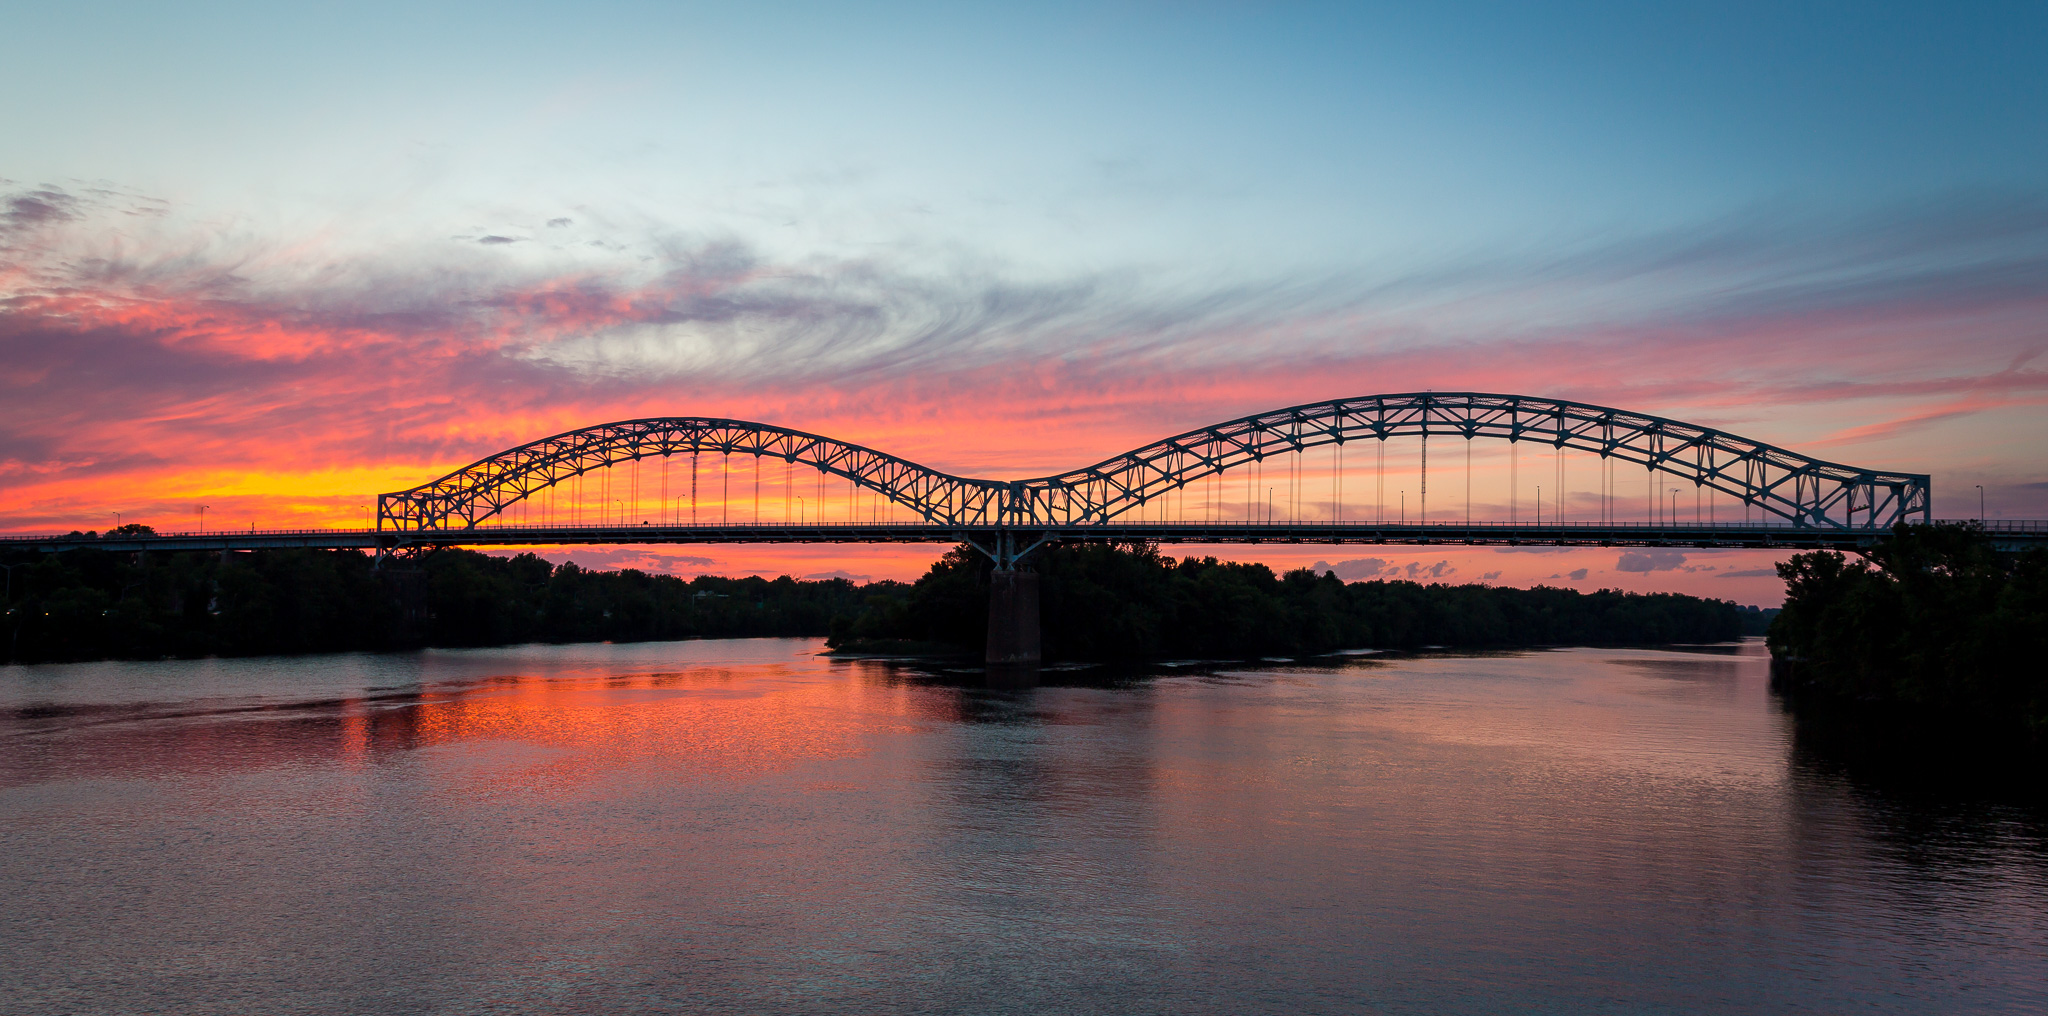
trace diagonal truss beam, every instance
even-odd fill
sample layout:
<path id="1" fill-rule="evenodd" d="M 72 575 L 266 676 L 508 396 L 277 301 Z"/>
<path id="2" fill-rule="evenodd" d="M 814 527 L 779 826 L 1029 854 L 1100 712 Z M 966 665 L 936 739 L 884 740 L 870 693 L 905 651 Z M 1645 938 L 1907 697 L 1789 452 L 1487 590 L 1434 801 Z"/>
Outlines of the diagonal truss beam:
<path id="1" fill-rule="evenodd" d="M 1576 402 L 1504 394 L 1423 392 L 1366 396 L 1289 407 L 1189 431 L 1075 471 L 1014 482 L 954 476 L 870 448 L 770 425 L 729 419 L 669 417 L 609 423 L 559 434 L 490 456 L 424 485 L 379 497 L 379 528 L 401 531 L 468 529 L 542 490 L 593 470 L 647 457 L 711 453 L 777 458 L 839 476 L 903 505 L 934 525 L 1031 527 L 1104 524 L 1166 493 L 1241 465 L 1332 444 L 1415 436 L 1521 441 L 1591 453 L 1726 493 L 1794 525 L 1834 529 L 1879 529 L 1932 515 L 1929 476 L 1863 469 L 1811 458 L 1780 447 L 1680 421 Z"/>

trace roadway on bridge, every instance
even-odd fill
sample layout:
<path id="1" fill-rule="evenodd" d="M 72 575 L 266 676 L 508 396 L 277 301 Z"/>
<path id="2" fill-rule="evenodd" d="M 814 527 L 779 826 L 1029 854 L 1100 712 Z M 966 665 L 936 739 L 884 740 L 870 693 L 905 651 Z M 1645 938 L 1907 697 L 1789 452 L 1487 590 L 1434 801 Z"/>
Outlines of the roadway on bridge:
<path id="1" fill-rule="evenodd" d="M 921 523 L 553 526 L 481 526 L 465 529 L 392 531 L 337 529 L 219 531 L 92 537 L 81 534 L 0 538 L 0 551 L 58 552 L 89 547 L 114 552 L 286 549 L 401 549 L 440 546 L 488 548 L 584 545 L 675 544 L 872 543 L 989 544 L 1007 532 L 1014 539 L 1055 543 L 1137 541 L 1201 545 L 1311 544 L 1649 546 L 1708 548 L 1860 549 L 1887 534 L 1883 531 L 1801 527 L 1795 525 L 1742 523 L 1679 525 L 1572 523 L 1273 523 L 1133 522 L 1044 527 L 958 526 Z M 2048 545 L 2048 521 L 1997 521 L 1981 524 L 2002 550 Z"/>

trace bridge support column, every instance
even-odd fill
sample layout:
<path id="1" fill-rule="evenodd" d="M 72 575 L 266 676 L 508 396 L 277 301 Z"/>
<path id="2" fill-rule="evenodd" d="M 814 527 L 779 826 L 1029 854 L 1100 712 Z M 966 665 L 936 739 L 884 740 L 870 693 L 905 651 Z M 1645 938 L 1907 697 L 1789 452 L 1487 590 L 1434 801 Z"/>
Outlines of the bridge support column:
<path id="1" fill-rule="evenodd" d="M 1039 575 L 1031 571 L 999 568 L 992 572 L 985 662 L 996 666 L 1037 665 L 1041 660 L 1040 596 Z"/>

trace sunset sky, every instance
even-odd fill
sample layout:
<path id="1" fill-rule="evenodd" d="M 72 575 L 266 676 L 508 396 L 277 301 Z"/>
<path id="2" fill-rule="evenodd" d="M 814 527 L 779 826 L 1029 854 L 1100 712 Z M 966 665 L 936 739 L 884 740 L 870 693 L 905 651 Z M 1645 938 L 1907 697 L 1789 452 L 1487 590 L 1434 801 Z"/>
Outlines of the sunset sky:
<path id="1" fill-rule="evenodd" d="M 823 432 L 960 474 L 1018 478 L 1084 465 L 1167 434 L 1280 406 L 1378 392 L 1474 390 L 1569 398 L 1706 424 L 1843 463 L 1933 474 L 1936 516 L 2004 518 L 2048 518 L 2048 5 L 2035 4 L 1369 5 L 503 4 L 10 4 L 0 106 L 0 531 L 55 532 L 136 523 L 269 527 L 362 524 L 377 493 L 410 487 L 489 453 L 583 424 L 656 415 L 731 416 Z M 1775 605 L 1769 553 L 1303 548 L 1213 550 L 1284 567 L 1323 561 L 1343 574 L 1676 590 Z M 554 559 L 697 572 L 915 577 L 938 548 L 680 548 L 551 551 Z"/>

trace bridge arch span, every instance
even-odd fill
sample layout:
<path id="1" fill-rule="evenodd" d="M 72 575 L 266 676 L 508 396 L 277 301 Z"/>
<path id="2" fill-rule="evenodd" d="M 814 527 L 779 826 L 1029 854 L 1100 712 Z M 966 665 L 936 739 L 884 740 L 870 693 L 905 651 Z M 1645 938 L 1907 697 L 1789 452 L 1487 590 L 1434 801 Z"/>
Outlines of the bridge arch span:
<path id="1" fill-rule="evenodd" d="M 809 466 L 880 494 L 936 523 L 968 524 L 987 515 L 1001 482 L 951 476 L 877 450 L 818 435 L 754 422 L 716 418 L 662 417 L 608 423 L 561 433 L 494 454 L 419 487 L 379 496 L 378 528 L 411 531 L 471 528 L 510 507 L 555 485 L 594 470 L 651 457 L 710 454 L 751 455 Z"/>
<path id="2" fill-rule="evenodd" d="M 571 477 L 620 462 L 690 453 L 751 454 L 809 466 L 885 496 L 936 525 L 1022 528 L 1105 524 L 1187 485 L 1244 465 L 1323 446 L 1406 437 L 1485 438 L 1586 452 L 1726 494 L 1795 526 L 1833 529 L 1882 529 L 1931 514 L 1929 476 L 1864 469 L 1812 458 L 1781 447 L 1681 421 L 1577 402 L 1507 394 L 1424 392 L 1361 396 L 1289 407 L 1191 430 L 1080 469 L 1038 478 L 1007 481 L 949 475 L 888 454 L 821 436 L 747 421 L 678 417 L 622 421 L 559 434 L 487 457 L 420 487 L 379 497 L 379 527 L 408 532 L 471 528 L 509 506 Z"/>
<path id="3" fill-rule="evenodd" d="M 1931 513 L 1929 476 L 1870 470 L 1812 458 L 1785 448 L 1681 421 L 1572 401 L 1493 393 L 1424 392 L 1365 396 L 1288 407 L 1179 434 L 1079 470 L 1020 484 L 1027 495 L 1043 503 L 1032 507 L 1071 523 L 1102 522 L 1191 482 L 1273 456 L 1352 441 L 1435 436 L 1523 442 L 1590 453 L 1722 492 L 1794 525 L 1829 528 L 1881 528 Z"/>

